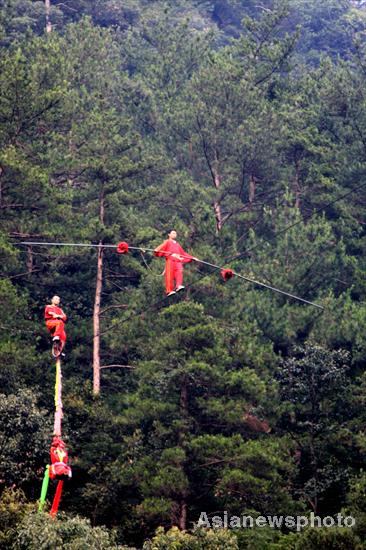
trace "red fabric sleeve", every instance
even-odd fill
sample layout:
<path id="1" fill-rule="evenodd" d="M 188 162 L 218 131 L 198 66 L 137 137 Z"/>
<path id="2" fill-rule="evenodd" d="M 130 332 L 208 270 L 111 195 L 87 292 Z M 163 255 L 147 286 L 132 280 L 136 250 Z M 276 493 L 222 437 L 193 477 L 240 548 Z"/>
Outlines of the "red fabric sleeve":
<path id="1" fill-rule="evenodd" d="M 46 320 L 53 319 L 53 318 L 54 317 L 49 314 L 50 310 L 50 306 L 47 305 L 45 308 L 44 315 L 44 317 Z"/>
<path id="2" fill-rule="evenodd" d="M 154 250 L 154 256 L 161 257 L 166 257 L 170 255 L 169 244 L 169 240 L 166 240 Z"/>
<path id="3" fill-rule="evenodd" d="M 66 322 L 67 318 L 66 314 L 64 313 L 62 309 L 56 306 L 48 305 L 45 307 L 44 318 L 47 320 L 53 320 L 56 318 L 51 315 L 50 316 L 50 312 L 54 312 L 55 313 L 59 316 L 62 321 Z"/>
<path id="4" fill-rule="evenodd" d="M 193 257 L 185 252 L 181 246 L 179 245 L 178 244 L 179 248 L 179 254 L 183 256 L 183 259 L 179 261 L 181 261 L 183 263 L 188 263 L 192 261 L 193 259 Z"/>
<path id="5" fill-rule="evenodd" d="M 65 313 L 64 314 L 63 310 L 61 310 L 61 315 L 60 313 L 61 320 L 65 322 L 67 321 L 67 317 Z"/>

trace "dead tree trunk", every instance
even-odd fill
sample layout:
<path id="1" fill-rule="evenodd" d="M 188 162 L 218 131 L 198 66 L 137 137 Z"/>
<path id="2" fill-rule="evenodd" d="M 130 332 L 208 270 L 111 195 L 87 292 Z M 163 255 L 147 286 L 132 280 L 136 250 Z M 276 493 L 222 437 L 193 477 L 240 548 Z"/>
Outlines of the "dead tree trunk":
<path id="1" fill-rule="evenodd" d="M 180 405 L 180 410 L 183 421 L 183 426 L 180 431 L 179 436 L 179 440 L 180 446 L 183 446 L 186 438 L 186 433 L 187 431 L 185 422 L 188 420 L 188 379 L 185 374 L 181 382 Z M 187 493 L 184 489 L 179 500 L 179 528 L 182 530 L 186 530 L 187 524 Z M 184 463 L 182 467 L 184 470 Z"/>
<path id="2" fill-rule="evenodd" d="M 218 233 L 221 231 L 222 227 L 222 216 L 221 205 L 219 199 L 214 200 L 214 209 L 216 224 L 216 228 Z M 221 178 L 217 169 L 215 168 L 214 170 L 213 168 L 214 186 L 218 192 L 221 186 Z"/>
<path id="3" fill-rule="evenodd" d="M 52 26 L 50 18 L 51 4 L 51 0 L 45 0 L 45 9 L 46 27 L 46 32 L 49 33 L 52 31 Z"/>
<path id="4" fill-rule="evenodd" d="M 183 499 L 180 504 L 180 509 L 179 528 L 182 530 L 186 530 L 187 520 L 187 504 L 185 500 Z"/>
<path id="5" fill-rule="evenodd" d="M 101 366 L 100 357 L 100 320 L 101 298 L 103 282 L 103 247 L 98 248 L 97 265 L 96 287 L 93 314 L 93 394 L 96 396 L 100 394 L 100 370 Z M 102 191 L 99 198 L 99 218 L 101 223 L 104 224 L 105 198 Z M 103 244 L 101 240 L 99 244 Z"/>
<path id="6" fill-rule="evenodd" d="M 300 208 L 301 200 L 301 189 L 300 168 L 300 162 L 296 159 L 295 166 L 295 177 L 294 182 L 295 202 L 295 208 L 299 209 Z"/>
<path id="7" fill-rule="evenodd" d="M 28 273 L 32 273 L 33 271 L 34 266 L 33 261 L 33 252 L 32 247 L 31 245 L 27 245 L 27 258 L 26 262 L 27 270 Z"/>
<path id="8" fill-rule="evenodd" d="M 252 205 L 254 201 L 256 192 L 256 180 L 254 175 L 252 174 L 250 174 L 249 181 L 249 201 L 250 205 Z"/>
<path id="9" fill-rule="evenodd" d="M 0 180 L 0 206 L 4 205 L 3 204 L 3 188 L 2 184 L 1 179 Z M 1 178 L 4 172 L 4 170 L 2 166 L 0 164 L 0 177 Z"/>

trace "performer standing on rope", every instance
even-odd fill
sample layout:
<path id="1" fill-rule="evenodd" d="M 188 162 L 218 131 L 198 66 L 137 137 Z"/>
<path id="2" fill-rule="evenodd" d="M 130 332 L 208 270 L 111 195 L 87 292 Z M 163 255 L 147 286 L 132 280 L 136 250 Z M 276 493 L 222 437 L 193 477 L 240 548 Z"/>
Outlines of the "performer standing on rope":
<path id="1" fill-rule="evenodd" d="M 171 296 L 177 292 L 184 289 L 183 282 L 183 264 L 188 263 L 195 259 L 195 258 L 186 253 L 176 240 L 177 234 L 175 230 L 172 230 L 168 235 L 168 239 L 166 240 L 154 250 L 154 255 L 160 257 L 165 257 L 166 261 L 165 270 L 165 278 L 166 292 L 167 296 Z"/>
<path id="2" fill-rule="evenodd" d="M 44 315 L 47 327 L 50 333 L 53 338 L 53 345 L 59 347 L 59 353 L 61 353 L 65 345 L 66 341 L 66 335 L 64 327 L 67 317 L 63 310 L 59 307 L 60 301 L 60 297 L 56 295 L 52 297 L 51 304 L 46 305 Z"/>

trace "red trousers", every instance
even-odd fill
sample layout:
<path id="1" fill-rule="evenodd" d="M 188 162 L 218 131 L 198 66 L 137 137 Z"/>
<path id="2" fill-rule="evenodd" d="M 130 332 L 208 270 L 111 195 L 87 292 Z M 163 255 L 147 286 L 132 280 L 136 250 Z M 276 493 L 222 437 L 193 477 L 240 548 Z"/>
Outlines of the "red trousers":
<path id="1" fill-rule="evenodd" d="M 65 324 L 62 320 L 56 319 L 54 320 L 46 320 L 46 325 L 52 337 L 58 336 L 59 337 L 62 344 L 63 348 L 66 342 L 66 333 L 64 329 Z"/>
<path id="2" fill-rule="evenodd" d="M 166 292 L 167 294 L 173 291 L 177 287 L 181 286 L 183 282 L 183 264 L 178 261 L 172 261 L 169 257 L 166 261 L 165 272 L 165 278 Z M 175 285 L 173 284 L 175 280 Z"/>

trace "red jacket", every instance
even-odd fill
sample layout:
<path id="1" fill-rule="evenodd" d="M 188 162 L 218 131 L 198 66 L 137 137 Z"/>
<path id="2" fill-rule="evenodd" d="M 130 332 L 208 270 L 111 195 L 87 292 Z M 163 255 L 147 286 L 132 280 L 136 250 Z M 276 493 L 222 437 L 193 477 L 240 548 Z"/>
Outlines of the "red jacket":
<path id="1" fill-rule="evenodd" d="M 185 252 L 178 242 L 170 239 L 168 239 L 165 241 L 154 250 L 154 255 L 160 257 L 164 257 L 168 260 L 173 261 L 171 262 L 187 263 L 191 262 L 193 258 Z M 172 254 L 178 254 L 184 257 L 179 259 L 172 257 Z"/>
<path id="2" fill-rule="evenodd" d="M 52 312 L 55 313 L 59 316 L 62 321 L 66 322 L 67 318 L 66 314 L 64 313 L 62 309 L 57 306 L 52 305 L 48 305 L 45 307 L 44 318 L 47 320 L 55 320 L 56 318 L 49 314 Z"/>

